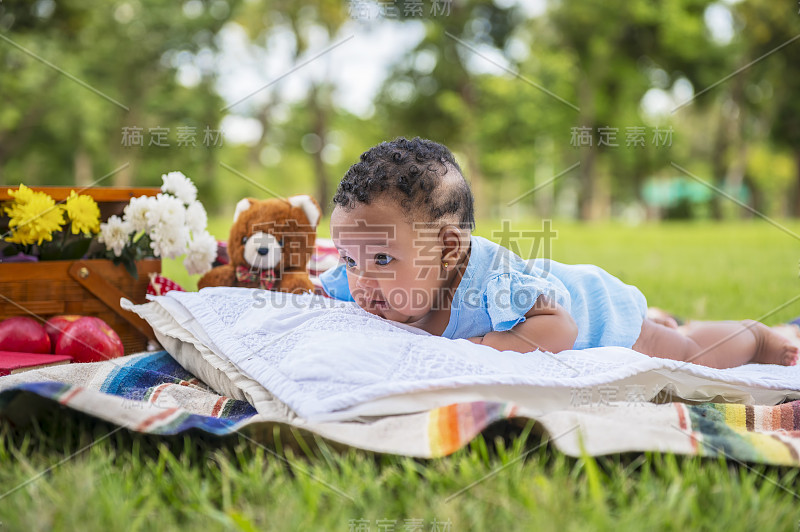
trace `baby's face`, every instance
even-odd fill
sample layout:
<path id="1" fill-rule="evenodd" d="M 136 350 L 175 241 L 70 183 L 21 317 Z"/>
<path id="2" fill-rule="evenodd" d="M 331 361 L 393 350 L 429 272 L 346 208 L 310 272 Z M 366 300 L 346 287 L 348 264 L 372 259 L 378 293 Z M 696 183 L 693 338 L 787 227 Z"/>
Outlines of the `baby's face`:
<path id="1" fill-rule="evenodd" d="M 400 207 L 388 200 L 380 200 L 367 205 L 360 204 L 350 211 L 337 206 L 331 216 L 331 236 L 346 266 L 350 291 L 356 303 L 366 311 L 394 321 L 412 323 L 427 315 L 439 303 L 446 280 L 441 268 L 442 246 L 438 238 L 438 230 L 426 230 L 406 221 Z"/>

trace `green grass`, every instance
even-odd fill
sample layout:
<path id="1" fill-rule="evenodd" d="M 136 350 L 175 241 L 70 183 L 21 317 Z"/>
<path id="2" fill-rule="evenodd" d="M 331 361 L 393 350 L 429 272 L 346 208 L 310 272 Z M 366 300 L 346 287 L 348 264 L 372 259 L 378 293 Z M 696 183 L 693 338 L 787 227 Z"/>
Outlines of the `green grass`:
<path id="1" fill-rule="evenodd" d="M 0 425 L 0 495 L 52 467 L 48 472 L 0 499 L 0 521 L 6 530 L 75 529 L 168 529 L 201 527 L 214 530 L 346 530 L 359 519 L 377 531 L 379 519 L 395 520 L 395 531 L 405 530 L 406 519 L 419 519 L 429 531 L 434 520 L 453 523 L 450 530 L 673 530 L 694 529 L 751 530 L 765 526 L 771 530 L 798 530 L 800 499 L 795 493 L 798 469 L 738 464 L 715 459 L 648 453 L 577 459 L 567 458 L 542 440 L 536 427 L 495 426 L 453 456 L 432 460 L 418 460 L 349 450 L 337 452 L 320 445 L 284 447 L 285 461 L 238 435 L 221 439 L 196 434 L 191 437 L 157 438 L 120 431 L 101 439 L 116 427 L 61 409 L 23 430 Z M 568 263 L 593 262 L 642 289 L 651 303 L 691 318 L 726 318 L 761 317 L 798 294 L 799 241 L 765 223 L 687 224 L 636 227 L 557 223 L 552 258 Z M 794 303 L 764 319 L 771 324 L 800 315 L 800 305 Z M 489 237 L 493 224 L 480 224 L 477 233 Z M 91 443 L 97 443 L 64 462 L 60 462 Z M 532 222 L 519 227 L 531 230 L 539 225 Z"/>

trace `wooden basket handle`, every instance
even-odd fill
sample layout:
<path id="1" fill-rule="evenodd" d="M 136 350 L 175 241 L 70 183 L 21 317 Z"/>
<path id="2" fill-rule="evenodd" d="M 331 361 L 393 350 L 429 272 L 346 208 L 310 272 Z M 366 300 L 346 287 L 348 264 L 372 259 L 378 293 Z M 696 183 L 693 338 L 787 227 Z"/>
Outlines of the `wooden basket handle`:
<path id="1" fill-rule="evenodd" d="M 144 320 L 132 312 L 121 308 L 120 299 L 128 296 L 110 283 L 87 263 L 82 261 L 75 261 L 68 270 L 69 275 L 121 317 L 128 322 L 141 333 L 153 342 L 157 342 L 155 335 L 150 325 Z"/>

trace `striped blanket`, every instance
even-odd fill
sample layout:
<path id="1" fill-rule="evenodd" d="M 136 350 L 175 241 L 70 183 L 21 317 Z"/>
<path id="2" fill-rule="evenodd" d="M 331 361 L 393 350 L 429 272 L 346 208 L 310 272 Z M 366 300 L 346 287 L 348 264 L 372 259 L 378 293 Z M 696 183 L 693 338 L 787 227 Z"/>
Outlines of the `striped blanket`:
<path id="1" fill-rule="evenodd" d="M 258 411 L 246 400 L 219 395 L 176 362 L 166 351 L 131 355 L 106 362 L 57 366 L 0 378 L 0 416 L 4 423 L 23 425 L 44 410 L 61 405 L 135 431 L 160 435 L 173 435 L 195 428 L 214 435 L 244 434 L 268 445 L 279 446 L 272 438 L 280 426 L 281 446 L 293 446 L 290 440 L 323 441 L 334 447 L 350 446 L 377 452 L 422 457 L 441 457 L 457 451 L 494 423 L 521 425 L 533 420 L 540 424 L 551 444 L 573 457 L 585 452 L 594 455 L 633 451 L 658 451 L 692 455 L 725 456 L 731 460 L 781 465 L 800 465 L 800 400 L 774 406 L 704 403 L 693 405 L 669 400 L 660 404 L 647 401 L 579 402 L 569 409 L 536 416 L 514 404 L 482 401 L 453 404 L 423 412 L 342 422 L 311 423 L 278 408 L 273 414 Z"/>

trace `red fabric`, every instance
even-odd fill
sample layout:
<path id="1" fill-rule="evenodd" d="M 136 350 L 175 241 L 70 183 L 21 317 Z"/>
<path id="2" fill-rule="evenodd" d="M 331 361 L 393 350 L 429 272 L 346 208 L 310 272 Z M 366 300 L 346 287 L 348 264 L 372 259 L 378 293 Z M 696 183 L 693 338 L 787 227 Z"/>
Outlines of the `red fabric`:
<path id="1" fill-rule="evenodd" d="M 217 256 L 214 262 L 214 266 L 225 265 L 230 263 L 228 252 L 228 243 L 225 241 L 217 241 Z"/>
<path id="2" fill-rule="evenodd" d="M 261 289 L 271 290 L 275 283 L 275 273 L 274 269 L 256 270 L 252 270 L 245 266 L 238 266 L 235 271 L 237 282 L 258 283 Z"/>
<path id="3" fill-rule="evenodd" d="M 316 244 L 315 249 L 308 266 L 309 276 L 316 277 L 325 271 L 336 266 L 340 259 L 338 251 L 335 247 L 330 239 L 326 239 L 318 238 Z"/>
<path id="4" fill-rule="evenodd" d="M 340 261 L 340 257 L 338 251 L 334 245 L 332 240 L 323 238 L 317 238 L 314 252 L 309 263 L 308 270 L 311 281 L 314 286 L 314 293 L 329 298 L 331 297 L 325 292 L 319 279 L 319 275 L 331 268 L 336 267 Z"/>
<path id="5" fill-rule="evenodd" d="M 167 292 L 175 290 L 180 291 L 185 291 L 182 287 L 173 281 L 157 273 L 150 273 L 150 281 L 147 290 L 147 294 L 157 296 L 166 294 Z"/>

